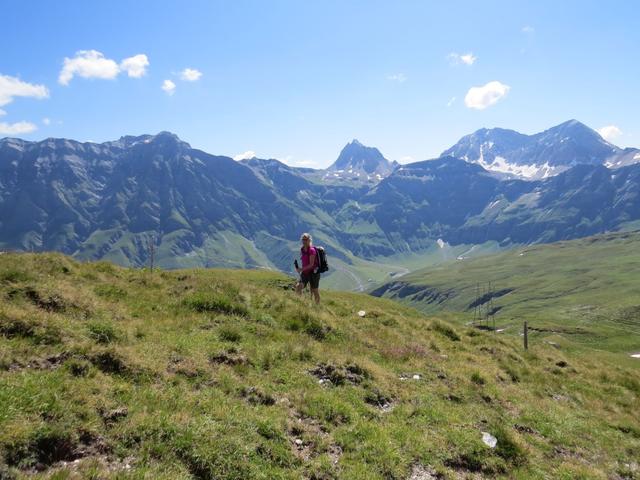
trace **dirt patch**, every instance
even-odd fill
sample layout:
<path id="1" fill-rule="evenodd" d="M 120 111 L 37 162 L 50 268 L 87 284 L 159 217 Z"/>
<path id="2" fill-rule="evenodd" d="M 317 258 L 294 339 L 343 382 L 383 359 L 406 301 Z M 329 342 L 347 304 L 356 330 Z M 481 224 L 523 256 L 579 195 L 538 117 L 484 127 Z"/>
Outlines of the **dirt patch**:
<path id="1" fill-rule="evenodd" d="M 434 468 L 430 466 L 426 466 L 419 464 L 415 464 L 412 468 L 411 473 L 408 480 L 437 480 L 443 478 Z"/>
<path id="2" fill-rule="evenodd" d="M 29 439 L 8 446 L 5 456 L 7 465 L 25 470 L 38 471 L 43 471 L 58 463 L 74 461 L 83 457 L 106 454 L 110 452 L 110 448 L 102 437 L 92 432 L 82 431 L 76 434 L 46 427 L 36 433 Z"/>
<path id="3" fill-rule="evenodd" d="M 224 364 L 233 366 L 238 365 L 242 365 L 249 364 L 250 362 L 247 356 L 243 354 L 235 348 L 232 347 L 226 350 L 218 352 L 213 354 L 209 356 L 209 361 L 214 364 Z"/>
<path id="4" fill-rule="evenodd" d="M 326 453 L 334 467 L 337 465 L 343 452 L 341 447 L 331 441 L 329 433 L 321 423 L 313 418 L 305 416 L 293 409 L 287 399 L 284 399 L 288 408 L 290 419 L 287 433 L 294 455 L 302 461 L 307 462 L 313 458 L 323 453 Z"/>
<path id="5" fill-rule="evenodd" d="M 65 300 L 60 296 L 56 294 L 48 295 L 43 295 L 34 289 L 32 288 L 26 288 L 24 292 L 25 297 L 32 302 L 35 306 L 48 312 L 61 313 L 67 311 L 67 306 Z"/>
<path id="6" fill-rule="evenodd" d="M 126 374 L 131 370 L 126 364 L 123 358 L 119 356 L 115 351 L 106 351 L 100 352 L 90 357 L 90 361 L 100 370 L 104 373 L 111 374 Z"/>
<path id="7" fill-rule="evenodd" d="M 120 420 L 128 416 L 128 409 L 125 407 L 120 407 L 113 409 L 99 408 L 98 413 L 106 426 L 112 426 Z"/>
<path id="8" fill-rule="evenodd" d="M 178 355 L 174 355 L 170 358 L 167 370 L 169 372 L 190 379 L 194 379 L 204 377 L 206 376 L 206 372 L 198 367 L 192 359 L 186 358 Z"/>
<path id="9" fill-rule="evenodd" d="M 25 364 L 20 362 L 16 362 L 11 364 L 8 369 L 10 371 L 25 369 L 44 370 L 52 370 L 57 368 L 66 360 L 71 357 L 71 353 L 67 352 L 63 352 L 61 353 L 42 358 L 32 359 Z"/>
<path id="10" fill-rule="evenodd" d="M 524 425 L 518 424 L 514 424 L 514 429 L 519 432 L 527 434 L 540 436 L 540 433 L 536 430 L 531 427 Z"/>
<path id="11" fill-rule="evenodd" d="M 356 385 L 360 384 L 366 379 L 370 378 L 370 374 L 365 369 L 354 363 L 342 365 L 335 365 L 331 363 L 321 363 L 308 372 L 317 378 L 320 384 L 337 386 L 344 385 L 348 383 Z"/>
<path id="12" fill-rule="evenodd" d="M 390 396 L 383 394 L 379 389 L 375 388 L 366 393 L 365 398 L 366 403 L 375 407 L 386 413 L 391 411 L 394 407 L 394 401 Z"/>
<path id="13" fill-rule="evenodd" d="M 263 391 L 256 387 L 244 387 L 240 392 L 241 396 L 249 403 L 253 405 L 260 405 L 271 406 L 276 403 L 276 399 L 271 395 Z"/>

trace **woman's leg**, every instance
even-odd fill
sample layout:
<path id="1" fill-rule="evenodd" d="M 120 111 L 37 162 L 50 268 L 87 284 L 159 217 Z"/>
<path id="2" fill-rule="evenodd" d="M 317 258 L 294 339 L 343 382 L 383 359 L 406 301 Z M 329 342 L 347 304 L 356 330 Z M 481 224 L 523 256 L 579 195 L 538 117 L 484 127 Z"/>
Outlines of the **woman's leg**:
<path id="1" fill-rule="evenodd" d="M 319 289 L 317 288 L 312 288 L 311 290 L 311 294 L 316 304 L 319 304 L 320 302 L 320 298 Z"/>

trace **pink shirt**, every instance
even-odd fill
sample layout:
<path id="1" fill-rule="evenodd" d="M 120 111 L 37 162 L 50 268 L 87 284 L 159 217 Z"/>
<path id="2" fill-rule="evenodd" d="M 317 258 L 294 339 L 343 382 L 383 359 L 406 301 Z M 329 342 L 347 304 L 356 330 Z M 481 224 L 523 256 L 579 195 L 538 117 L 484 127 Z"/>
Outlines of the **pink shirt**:
<path id="1" fill-rule="evenodd" d="M 305 251 L 304 248 L 301 248 L 301 259 L 303 272 L 306 273 L 313 271 L 318 266 L 318 261 L 317 250 L 312 246 Z M 310 257 L 315 256 L 314 266 L 310 266 Z"/>

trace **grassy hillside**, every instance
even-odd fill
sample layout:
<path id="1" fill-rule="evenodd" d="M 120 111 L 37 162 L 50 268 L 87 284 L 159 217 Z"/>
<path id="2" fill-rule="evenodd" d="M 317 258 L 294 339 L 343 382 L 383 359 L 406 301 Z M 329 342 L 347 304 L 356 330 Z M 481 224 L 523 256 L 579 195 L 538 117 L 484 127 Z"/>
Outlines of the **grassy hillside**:
<path id="1" fill-rule="evenodd" d="M 583 239 L 521 248 L 497 254 L 469 260 L 451 262 L 436 267 L 419 270 L 403 277 L 396 282 L 376 289 L 374 294 L 398 299 L 428 313 L 448 311 L 463 313 L 455 317 L 464 322 L 472 320 L 478 284 L 483 294 L 491 280 L 494 293 L 493 303 L 497 325 L 512 333 L 519 333 L 523 319 L 539 330 L 535 334 L 559 336 L 590 347 L 628 353 L 640 352 L 640 231 L 601 235 Z"/>
<path id="2" fill-rule="evenodd" d="M 640 374 L 632 359 L 626 364 L 606 352 L 583 356 L 541 343 L 523 352 L 518 340 L 451 325 L 392 302 L 357 294 L 329 292 L 318 309 L 297 298 L 290 289 L 290 279 L 272 272 L 207 270 L 155 272 L 118 268 L 106 263 L 80 264 L 60 255 L 0 254 L 0 478 L 241 479 L 410 479 L 498 477 L 509 478 L 640 478 L 637 460 L 640 456 Z M 496 438 L 495 449 L 483 443 L 483 432 Z"/>
<path id="3" fill-rule="evenodd" d="M 323 285 L 327 288 L 338 290 L 359 291 L 365 291 L 376 285 L 394 278 L 398 278 L 414 270 L 441 264 L 459 257 L 470 258 L 497 252 L 500 248 L 496 242 L 486 242 L 482 244 L 472 245 L 463 244 L 453 246 L 441 241 L 433 241 L 431 247 L 423 249 L 417 252 L 405 252 L 386 257 L 382 256 L 372 260 L 366 260 L 347 253 L 348 262 L 333 256 L 333 251 L 329 250 L 331 267 L 329 272 L 323 276 Z"/>

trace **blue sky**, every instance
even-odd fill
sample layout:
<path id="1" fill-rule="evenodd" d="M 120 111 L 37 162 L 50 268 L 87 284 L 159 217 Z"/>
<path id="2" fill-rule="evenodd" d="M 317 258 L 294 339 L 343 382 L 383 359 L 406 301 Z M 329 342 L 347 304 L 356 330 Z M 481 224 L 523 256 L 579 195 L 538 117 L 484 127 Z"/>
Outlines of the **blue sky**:
<path id="1" fill-rule="evenodd" d="M 248 151 L 303 166 L 328 166 L 352 137 L 378 148 L 389 158 L 406 162 L 434 157 L 468 133 L 482 127 L 505 127 L 532 134 L 574 117 L 595 129 L 604 128 L 614 144 L 640 147 L 640 3 L 629 1 L 590 1 L 472 2 L 327 0 L 323 1 L 59 1 L 6 0 L 1 4 L 3 47 L 0 53 L 0 136 L 15 136 L 35 140 L 53 136 L 95 141 L 168 130 L 204 151 L 232 156 Z M 168 79 L 176 88 L 161 89 Z"/>

